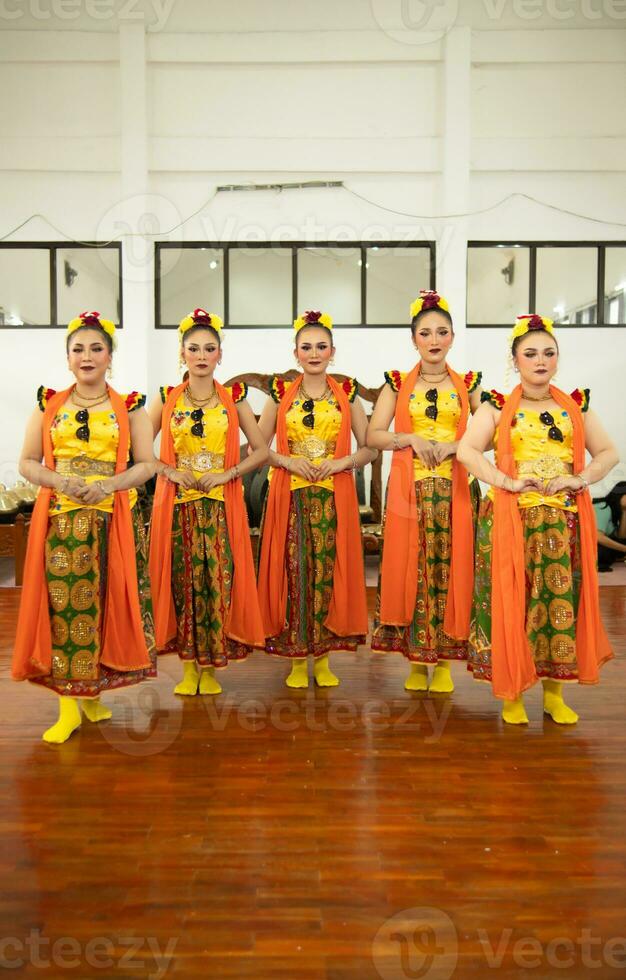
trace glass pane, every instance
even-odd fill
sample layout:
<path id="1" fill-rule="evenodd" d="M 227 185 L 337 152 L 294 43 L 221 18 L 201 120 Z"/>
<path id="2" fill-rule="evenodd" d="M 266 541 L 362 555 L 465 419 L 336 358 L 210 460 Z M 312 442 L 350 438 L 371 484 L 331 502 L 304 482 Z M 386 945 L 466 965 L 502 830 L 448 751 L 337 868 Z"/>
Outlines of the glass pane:
<path id="1" fill-rule="evenodd" d="M 290 248 L 256 248 L 238 249 L 232 248 L 229 253 L 229 286 L 230 306 L 229 319 L 231 325 L 288 325 L 292 323 L 292 256 Z"/>
<path id="2" fill-rule="evenodd" d="M 341 324 L 361 324 L 361 254 L 359 248 L 323 248 L 302 248 L 298 250 L 298 313 L 308 310 L 318 310 L 329 313 L 334 323 Z"/>
<path id="3" fill-rule="evenodd" d="M 605 253 L 605 282 L 604 289 L 605 311 L 605 323 L 626 323 L 626 247 L 607 247 Z"/>
<path id="4" fill-rule="evenodd" d="M 189 249 L 173 248 L 159 248 L 160 268 L 160 325 L 178 325 L 185 315 L 199 307 L 224 318 L 223 269 L 223 250 L 203 247 Z"/>
<path id="5" fill-rule="evenodd" d="M 47 325 L 51 322 L 50 303 L 50 255 L 48 249 L 26 249 L 0 248 L 0 325 Z"/>
<path id="6" fill-rule="evenodd" d="M 430 253 L 427 248 L 413 247 L 404 247 L 392 248 L 372 246 L 367 249 L 367 302 L 366 321 L 372 324 L 408 324 L 410 320 L 409 311 L 410 304 L 419 295 L 420 289 L 430 289 Z"/>
<path id="7" fill-rule="evenodd" d="M 118 325 L 120 321 L 120 294 L 118 250 L 113 248 L 74 247 L 57 249 L 56 263 L 57 275 L 57 315 L 59 324 L 66 324 L 84 310 L 97 311 L 105 318 L 111 320 Z"/>
<path id="8" fill-rule="evenodd" d="M 467 293 L 467 319 L 469 324 L 513 324 L 518 315 L 528 312 L 529 288 L 530 249 L 520 246 L 497 246 L 493 247 L 468 247 Z"/>
<path id="9" fill-rule="evenodd" d="M 532 311 L 552 318 L 559 323 L 577 323 L 592 324 L 596 322 L 597 267 L 597 249 L 593 247 L 550 248 L 542 247 L 537 249 L 537 276 L 536 309 Z"/>

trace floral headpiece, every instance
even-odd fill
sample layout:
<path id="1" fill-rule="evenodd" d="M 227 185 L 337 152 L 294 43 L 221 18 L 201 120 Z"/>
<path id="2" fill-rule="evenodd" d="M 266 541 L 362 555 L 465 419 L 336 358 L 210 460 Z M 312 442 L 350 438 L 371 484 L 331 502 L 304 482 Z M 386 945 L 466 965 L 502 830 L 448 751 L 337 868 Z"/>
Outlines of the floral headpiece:
<path id="1" fill-rule="evenodd" d="M 67 336 L 69 336 L 74 332 L 80 328 L 89 327 L 102 329 L 111 338 L 113 349 L 116 346 L 115 339 L 116 328 L 113 322 L 101 317 L 99 312 L 95 311 L 85 311 L 69 322 L 67 329 Z"/>
<path id="2" fill-rule="evenodd" d="M 553 320 L 536 314 L 525 314 L 517 317 L 517 322 L 513 328 L 509 336 L 510 343 L 512 344 L 514 340 L 533 330 L 543 330 L 554 336 Z"/>
<path id="3" fill-rule="evenodd" d="M 449 306 L 446 300 L 435 291 L 431 290 L 420 290 L 420 294 L 418 298 L 414 300 L 410 307 L 410 314 L 412 320 L 423 310 L 438 309 L 449 313 Z"/>
<path id="4" fill-rule="evenodd" d="M 223 321 L 217 314 L 209 313 L 201 308 L 197 308 L 186 316 L 179 324 L 179 332 L 182 338 L 186 331 L 194 327 L 204 327 L 213 329 L 220 335 L 223 325 Z"/>
<path id="5" fill-rule="evenodd" d="M 308 311 L 294 321 L 293 325 L 296 335 L 304 326 L 314 326 L 318 325 L 326 328 L 332 330 L 333 323 L 332 319 L 328 314 L 317 311 Z"/>

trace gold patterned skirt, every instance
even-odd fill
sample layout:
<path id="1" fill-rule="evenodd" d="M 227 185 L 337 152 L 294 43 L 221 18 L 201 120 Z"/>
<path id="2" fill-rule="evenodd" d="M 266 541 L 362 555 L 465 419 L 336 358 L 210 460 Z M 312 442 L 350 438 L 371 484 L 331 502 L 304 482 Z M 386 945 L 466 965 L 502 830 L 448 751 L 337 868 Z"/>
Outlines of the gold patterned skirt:
<path id="1" fill-rule="evenodd" d="M 525 544 L 526 593 L 526 634 L 538 677 L 560 681 L 578 681 L 575 634 L 581 579 L 580 544 L 577 513 L 545 505 L 520 508 Z M 486 497 L 482 502 L 478 525 L 475 567 L 474 595 L 469 650 L 468 668 L 477 680 L 492 682 L 491 619 L 491 568 L 493 517 L 493 502 Z"/>
<path id="2" fill-rule="evenodd" d="M 371 646 L 374 652 L 401 652 L 410 662 L 435 665 L 439 660 L 467 660 L 467 643 L 449 636 L 443 629 L 449 582 L 451 542 L 452 481 L 442 477 L 429 477 L 415 483 L 418 532 L 418 579 L 416 601 L 413 619 L 408 626 L 387 625 L 380 622 L 380 574 Z M 480 499 L 480 489 L 477 480 L 469 483 L 473 516 L 477 516 Z M 383 550 L 386 546 L 383 524 Z"/>
<path id="3" fill-rule="evenodd" d="M 156 653 L 148 571 L 148 554 L 145 530 L 138 507 L 131 510 L 134 536 L 140 606 L 151 667 L 136 671 L 117 671 L 100 663 L 102 617 L 106 595 L 108 534 L 112 515 L 90 508 L 83 508 L 50 517 L 45 549 L 46 569 L 52 639 L 52 670 L 50 675 L 33 678 L 32 682 L 45 686 L 60 695 L 94 699 L 107 691 L 136 684 L 146 679 L 156 677 Z"/>
<path id="4" fill-rule="evenodd" d="M 175 504 L 172 523 L 172 590 L 177 622 L 177 637 L 160 653 L 176 653 L 183 661 L 195 661 L 199 666 L 221 668 L 226 667 L 230 661 L 244 660 L 253 648 L 226 637 L 224 626 L 229 608 L 233 575 L 233 559 L 229 541 L 224 502 L 203 497 L 197 500 Z"/>

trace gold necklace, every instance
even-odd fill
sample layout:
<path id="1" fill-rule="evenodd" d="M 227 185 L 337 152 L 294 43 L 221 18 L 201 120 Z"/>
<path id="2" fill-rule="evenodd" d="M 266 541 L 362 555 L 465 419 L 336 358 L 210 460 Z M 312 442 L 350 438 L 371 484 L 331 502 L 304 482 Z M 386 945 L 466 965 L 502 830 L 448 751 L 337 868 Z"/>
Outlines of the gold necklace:
<path id="1" fill-rule="evenodd" d="M 309 394 L 306 390 L 303 383 L 301 385 L 301 392 L 305 400 L 311 400 L 315 402 L 319 402 L 325 400 L 330 393 L 330 388 L 328 384 L 326 384 L 326 387 L 322 395 L 315 397 Z"/>
<path id="2" fill-rule="evenodd" d="M 448 371 L 440 377 L 438 377 L 427 375 L 422 372 L 419 376 L 422 378 L 433 383 L 438 383 L 444 380 L 448 377 Z"/>
<path id="3" fill-rule="evenodd" d="M 83 396 L 77 396 L 75 392 L 72 395 L 72 399 L 76 405 L 80 408 L 85 409 L 93 409 L 107 401 L 109 396 L 107 392 L 96 401 L 92 400 L 87 404 L 82 404 L 78 399 Z"/>
<path id="4" fill-rule="evenodd" d="M 218 404 L 219 398 L 218 394 L 215 390 L 212 394 L 205 399 L 198 398 L 194 395 L 189 385 L 186 390 L 186 393 L 189 400 L 194 407 L 205 408 L 213 407 Z M 214 405 L 210 405 L 211 402 L 214 402 Z"/>
<path id="5" fill-rule="evenodd" d="M 106 387 L 104 392 L 93 396 L 84 395 L 77 390 L 77 385 L 75 384 L 72 390 L 72 395 L 76 395 L 85 401 L 96 401 L 100 400 L 104 397 L 108 397 L 108 390 Z"/>
<path id="6" fill-rule="evenodd" d="M 539 402 L 545 401 L 551 398 L 549 390 L 547 394 L 538 397 L 534 396 L 526 393 L 522 388 L 522 397 L 528 400 Z"/>

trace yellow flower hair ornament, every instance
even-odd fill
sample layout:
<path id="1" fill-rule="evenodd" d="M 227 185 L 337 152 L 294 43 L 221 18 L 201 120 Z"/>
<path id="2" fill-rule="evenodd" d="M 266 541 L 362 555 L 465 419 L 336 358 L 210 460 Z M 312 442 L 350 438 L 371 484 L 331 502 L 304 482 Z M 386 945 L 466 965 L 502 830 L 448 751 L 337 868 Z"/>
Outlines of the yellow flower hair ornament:
<path id="1" fill-rule="evenodd" d="M 509 339 L 512 345 L 514 340 L 533 330 L 543 330 L 554 336 L 553 320 L 536 314 L 526 314 L 517 317 L 517 322 L 509 335 Z"/>
<path id="2" fill-rule="evenodd" d="M 186 331 L 194 327 L 206 327 L 214 330 L 220 335 L 223 325 L 223 321 L 217 314 L 209 313 L 201 308 L 197 308 L 186 316 L 179 324 L 179 332 L 182 338 Z"/>
<path id="3" fill-rule="evenodd" d="M 449 306 L 446 300 L 435 291 L 431 290 L 420 290 L 420 296 L 413 301 L 410 307 L 410 314 L 412 320 L 423 310 L 439 309 L 449 313 Z"/>
<path id="4" fill-rule="evenodd" d="M 332 318 L 328 314 L 317 311 L 306 311 L 304 314 L 296 319 L 293 324 L 294 330 L 296 334 L 305 326 L 314 326 L 318 325 L 324 327 L 329 330 L 332 330 L 333 324 Z"/>
<path id="5" fill-rule="evenodd" d="M 86 311 L 70 321 L 67 328 L 67 337 L 80 328 L 86 327 L 101 328 L 111 338 L 113 349 L 116 347 L 115 335 L 116 329 L 112 321 L 102 318 L 99 312 L 95 311 Z"/>

